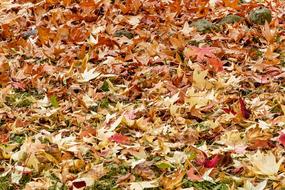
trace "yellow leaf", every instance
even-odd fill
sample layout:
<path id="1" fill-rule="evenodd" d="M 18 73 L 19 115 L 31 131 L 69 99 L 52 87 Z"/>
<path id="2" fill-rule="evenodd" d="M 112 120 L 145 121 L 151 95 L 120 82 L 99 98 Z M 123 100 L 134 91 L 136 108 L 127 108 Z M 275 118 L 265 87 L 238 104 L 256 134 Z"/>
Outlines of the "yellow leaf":
<path id="1" fill-rule="evenodd" d="M 53 163 L 56 163 L 57 165 L 58 161 L 56 158 L 49 154 L 45 152 L 41 152 L 42 156 L 43 156 L 48 160 Z"/>
<path id="2" fill-rule="evenodd" d="M 185 172 L 183 171 L 178 171 L 169 176 L 165 177 L 164 176 L 161 180 L 161 183 L 166 190 L 178 189 L 181 185 L 182 180 L 185 174 Z"/>
<path id="3" fill-rule="evenodd" d="M 212 87 L 211 83 L 210 83 L 205 79 L 208 73 L 208 71 L 206 70 L 202 71 L 197 69 L 196 67 L 193 74 L 193 86 L 201 90 L 205 89 L 206 88 L 208 89 Z"/>
<path id="4" fill-rule="evenodd" d="M 39 165 L 40 163 L 36 157 L 35 154 L 31 154 L 27 160 L 26 161 L 27 166 L 36 170 L 37 171 L 39 171 Z"/>

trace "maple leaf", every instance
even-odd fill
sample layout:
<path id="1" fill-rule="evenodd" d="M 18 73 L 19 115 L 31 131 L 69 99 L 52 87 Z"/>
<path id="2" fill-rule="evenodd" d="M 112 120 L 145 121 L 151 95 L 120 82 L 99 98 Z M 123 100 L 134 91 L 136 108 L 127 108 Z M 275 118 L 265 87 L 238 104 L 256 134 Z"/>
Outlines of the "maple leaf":
<path id="1" fill-rule="evenodd" d="M 249 161 L 252 163 L 253 167 L 251 168 L 254 173 L 263 175 L 272 176 L 278 173 L 280 166 L 284 159 L 285 158 L 281 158 L 278 162 L 276 162 L 276 158 L 272 152 L 264 153 L 263 153 L 259 150 L 253 155 L 248 155 Z"/>
<path id="2" fill-rule="evenodd" d="M 196 57 L 197 61 L 201 62 L 207 60 L 208 57 L 215 57 L 215 55 L 211 52 L 216 48 L 210 47 L 203 47 L 201 48 L 193 46 L 189 46 L 191 47 L 185 49 L 184 52 L 184 53 L 187 58 L 192 57 Z"/>
<path id="3" fill-rule="evenodd" d="M 204 166 L 207 168 L 213 168 L 217 166 L 220 160 L 220 155 L 216 155 L 214 156 L 210 159 L 206 159 L 204 162 Z"/>
<path id="4" fill-rule="evenodd" d="M 177 189 L 181 184 L 181 182 L 185 174 L 185 172 L 180 170 L 177 170 L 177 171 L 170 175 L 171 176 L 164 177 L 162 178 L 160 182 L 161 182 L 164 187 L 164 189 Z"/>
<path id="5" fill-rule="evenodd" d="M 281 133 L 278 139 L 278 142 L 284 146 L 285 146 L 285 134 L 283 133 Z"/>
<path id="6" fill-rule="evenodd" d="M 100 74 L 99 72 L 96 72 L 96 68 L 92 68 L 94 69 L 90 69 L 88 72 L 87 68 L 82 75 L 81 75 L 83 79 L 83 80 L 78 81 L 80 82 L 87 82 L 96 78 L 101 75 Z"/>
<path id="7" fill-rule="evenodd" d="M 95 128 L 90 126 L 86 126 L 81 130 L 80 135 L 80 137 L 83 137 L 81 138 L 85 137 L 96 136 L 97 132 Z"/>
<path id="8" fill-rule="evenodd" d="M 209 57 L 208 59 L 208 63 L 213 66 L 213 67 L 216 72 L 223 71 L 223 64 L 221 60 L 219 58 L 215 57 Z"/>
<path id="9" fill-rule="evenodd" d="M 241 188 L 240 186 L 238 189 L 239 190 L 264 190 L 266 186 L 267 182 L 267 180 L 265 180 L 259 183 L 255 186 L 248 180 L 243 184 L 245 185 Z"/>
<path id="10" fill-rule="evenodd" d="M 173 46 L 177 49 L 183 49 L 185 46 L 185 41 L 182 36 L 182 35 L 179 34 L 177 38 L 175 37 L 170 37 L 170 39 L 169 39 L 172 45 Z"/>
<path id="11" fill-rule="evenodd" d="M 198 62 L 202 62 L 205 61 L 211 65 L 214 69 L 216 71 L 223 71 L 223 64 L 222 62 L 212 51 L 216 49 L 212 47 L 203 47 L 201 48 L 193 46 L 189 46 L 191 47 L 185 49 L 184 52 L 186 58 L 195 57 Z"/>
<path id="12" fill-rule="evenodd" d="M 24 91 L 25 91 L 26 87 L 25 83 L 21 82 L 12 82 L 12 86 L 17 89 Z"/>
<path id="13" fill-rule="evenodd" d="M 109 140 L 114 141 L 121 144 L 129 144 L 129 138 L 127 136 L 120 134 L 116 134 L 112 135 L 109 139 Z"/>
<path id="14" fill-rule="evenodd" d="M 203 71 L 201 71 L 197 69 L 195 69 L 193 73 L 193 86 L 199 88 L 200 90 L 204 90 L 202 89 L 206 88 L 208 89 L 212 87 L 211 83 L 207 82 L 209 81 L 205 79 L 207 77 L 208 73 L 208 71 L 207 70 Z"/>
<path id="15" fill-rule="evenodd" d="M 230 7 L 234 9 L 237 9 L 239 4 L 240 0 L 223 0 L 223 2 L 224 2 L 226 7 Z"/>
<path id="16" fill-rule="evenodd" d="M 246 119 L 249 119 L 250 115 L 250 110 L 247 109 L 245 103 L 245 101 L 241 98 L 239 98 L 240 109 L 243 117 Z"/>
<path id="17" fill-rule="evenodd" d="M 262 30 L 262 34 L 268 43 L 268 44 L 272 44 L 274 41 L 276 31 L 275 30 L 271 30 L 269 25 L 267 21 L 266 20 L 264 27 L 262 27 L 261 32 Z"/>
<path id="18" fill-rule="evenodd" d="M 130 190 L 143 190 L 149 188 L 155 188 L 159 186 L 158 180 L 151 180 L 153 181 L 148 181 L 134 182 L 130 183 Z"/>
<path id="19" fill-rule="evenodd" d="M 195 174 L 195 171 L 193 167 L 191 168 L 187 171 L 187 178 L 192 181 L 202 181 L 202 176 L 201 176 L 197 174 Z"/>

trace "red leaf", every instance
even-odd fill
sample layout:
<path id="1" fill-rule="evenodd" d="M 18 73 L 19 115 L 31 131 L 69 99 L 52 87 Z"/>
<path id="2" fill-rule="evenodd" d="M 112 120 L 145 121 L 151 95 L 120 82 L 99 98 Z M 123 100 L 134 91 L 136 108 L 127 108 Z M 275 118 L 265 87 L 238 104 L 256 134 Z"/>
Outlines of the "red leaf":
<path id="1" fill-rule="evenodd" d="M 72 183 L 74 187 L 79 188 L 77 189 L 84 187 L 86 187 L 86 182 L 84 181 L 76 181 Z"/>
<path id="2" fill-rule="evenodd" d="M 285 146 L 285 134 L 283 133 L 281 133 L 278 139 L 278 142 L 284 146 Z"/>
<path id="3" fill-rule="evenodd" d="M 224 108 L 223 111 L 229 114 L 230 113 L 232 113 L 234 115 L 237 113 L 231 108 Z"/>
<path id="4" fill-rule="evenodd" d="M 216 167 L 218 163 L 220 160 L 220 156 L 219 155 L 215 155 L 212 159 L 206 159 L 206 161 L 204 163 L 204 167 L 208 168 L 212 168 Z"/>
<path id="5" fill-rule="evenodd" d="M 241 98 L 239 98 L 239 102 L 242 115 L 245 119 L 249 119 L 250 115 L 250 110 L 247 109 L 245 103 L 245 101 Z"/>
<path id="6" fill-rule="evenodd" d="M 121 144 L 129 144 L 129 140 L 127 136 L 120 134 L 116 134 L 112 135 L 109 139 L 109 140 L 114 141 Z"/>

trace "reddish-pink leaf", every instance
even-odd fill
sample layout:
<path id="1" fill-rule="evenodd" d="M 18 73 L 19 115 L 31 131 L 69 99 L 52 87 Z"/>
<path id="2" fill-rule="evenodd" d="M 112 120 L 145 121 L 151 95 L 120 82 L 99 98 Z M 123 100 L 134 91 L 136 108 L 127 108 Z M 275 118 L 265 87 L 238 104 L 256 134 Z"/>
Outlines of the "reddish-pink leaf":
<path id="1" fill-rule="evenodd" d="M 239 98 L 239 102 L 242 115 L 245 119 L 249 119 L 250 115 L 250 110 L 247 109 L 245 103 L 245 101 L 241 98 Z"/>
<path id="2" fill-rule="evenodd" d="M 215 48 L 211 47 L 205 47 L 199 48 L 194 46 L 190 46 L 190 48 L 191 50 L 187 52 L 187 56 L 185 57 L 189 56 L 192 57 L 196 57 L 196 60 L 199 62 L 207 61 L 207 63 L 211 65 L 214 69 L 216 72 L 221 71 L 223 71 L 223 64 L 221 60 L 212 52 Z"/>
<path id="3" fill-rule="evenodd" d="M 284 146 L 285 146 L 285 133 L 281 133 L 278 139 L 278 142 Z"/>
<path id="4" fill-rule="evenodd" d="M 187 176 L 189 180 L 194 181 L 201 181 L 202 179 L 203 178 L 199 175 L 195 174 L 195 170 L 192 168 L 190 168 L 187 172 Z"/>
<path id="5" fill-rule="evenodd" d="M 12 86 L 16 89 L 18 89 L 24 91 L 26 89 L 26 85 L 24 83 L 20 82 L 12 82 Z"/>
<path id="6" fill-rule="evenodd" d="M 209 168 L 213 168 L 217 166 L 219 161 L 220 161 L 220 156 L 219 155 L 215 155 L 214 157 L 210 159 L 206 159 L 204 163 L 204 167 Z"/>
<path id="7" fill-rule="evenodd" d="M 127 136 L 120 134 L 116 134 L 112 135 L 109 139 L 109 140 L 122 144 L 129 144 L 129 138 Z"/>
<path id="8" fill-rule="evenodd" d="M 212 52 L 212 50 L 215 48 L 209 47 L 205 47 L 199 48 L 194 46 L 190 46 L 191 50 L 192 50 L 189 55 L 193 57 L 196 56 L 197 61 L 201 62 L 207 60 L 208 57 L 215 57 L 215 56 Z"/>

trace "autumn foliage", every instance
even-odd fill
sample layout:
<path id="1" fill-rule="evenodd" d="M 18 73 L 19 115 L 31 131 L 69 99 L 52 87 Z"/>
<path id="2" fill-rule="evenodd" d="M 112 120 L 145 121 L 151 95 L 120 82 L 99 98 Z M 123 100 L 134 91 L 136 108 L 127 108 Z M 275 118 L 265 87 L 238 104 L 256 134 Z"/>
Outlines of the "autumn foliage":
<path id="1" fill-rule="evenodd" d="M 1 0 L 0 7 L 0 189 L 23 189 L 27 190 L 50 189 L 129 189 L 134 190 L 151 189 L 246 190 L 285 189 L 285 164 L 284 160 L 285 146 L 285 36 L 285 2 L 281 0 L 150 0 Z"/>

